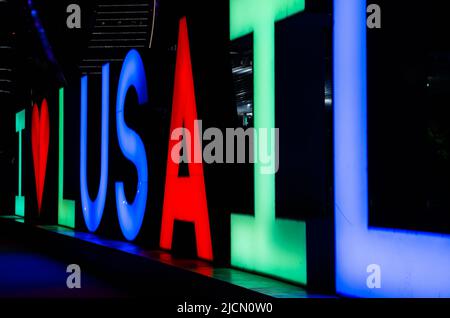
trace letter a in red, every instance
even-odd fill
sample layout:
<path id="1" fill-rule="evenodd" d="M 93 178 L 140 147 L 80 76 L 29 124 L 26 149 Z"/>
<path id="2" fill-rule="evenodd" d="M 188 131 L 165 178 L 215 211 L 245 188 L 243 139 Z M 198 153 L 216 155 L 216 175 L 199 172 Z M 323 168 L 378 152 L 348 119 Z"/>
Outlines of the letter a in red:
<path id="1" fill-rule="evenodd" d="M 174 221 L 177 220 L 194 223 L 195 229 L 197 252 L 198 257 L 208 260 L 213 260 L 209 220 L 202 162 L 190 160 L 188 164 L 189 176 L 185 177 L 179 177 L 179 161 L 173 162 L 171 155 L 172 148 L 180 141 L 170 138 L 169 143 L 163 211 L 160 241 L 160 246 L 165 249 L 171 249 L 173 233 Z M 194 149 L 200 149 L 199 127 L 195 121 L 197 116 L 195 95 L 186 18 L 184 16 L 180 21 L 175 74 L 173 101 L 171 120 L 170 136 L 175 129 L 183 127 L 193 136 L 192 141 L 187 147 L 188 158 L 193 158 Z"/>

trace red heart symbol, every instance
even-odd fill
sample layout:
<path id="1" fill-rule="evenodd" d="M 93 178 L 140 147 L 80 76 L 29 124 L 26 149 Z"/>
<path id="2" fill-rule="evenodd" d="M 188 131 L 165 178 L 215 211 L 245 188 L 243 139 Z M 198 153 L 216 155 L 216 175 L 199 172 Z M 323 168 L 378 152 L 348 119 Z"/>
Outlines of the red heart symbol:
<path id="1" fill-rule="evenodd" d="M 36 189 L 38 204 L 38 209 L 40 214 L 45 180 L 49 143 L 49 129 L 50 131 L 49 115 L 47 101 L 44 99 L 41 104 L 41 110 L 40 115 L 38 105 L 34 103 L 32 114 L 32 129 L 31 131 L 33 160 L 34 166 Z"/>

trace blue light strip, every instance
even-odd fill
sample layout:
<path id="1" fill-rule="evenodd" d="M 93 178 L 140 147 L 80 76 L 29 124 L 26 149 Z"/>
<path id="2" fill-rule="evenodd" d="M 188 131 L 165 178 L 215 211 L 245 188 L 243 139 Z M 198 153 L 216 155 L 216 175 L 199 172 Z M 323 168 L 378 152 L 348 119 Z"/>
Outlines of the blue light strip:
<path id="1" fill-rule="evenodd" d="M 116 111 L 116 116 L 117 134 L 120 148 L 127 159 L 134 163 L 137 170 L 138 181 L 136 194 L 133 203 L 129 204 L 126 198 L 123 182 L 117 182 L 115 186 L 117 211 L 120 225 L 123 235 L 129 240 L 133 240 L 139 232 L 144 217 L 147 198 L 148 186 L 148 174 L 147 159 L 144 145 L 137 133 L 126 125 L 124 115 L 125 100 L 128 91 L 131 87 L 135 88 L 137 94 L 139 106 L 148 102 L 147 85 L 144 66 L 141 58 L 139 54 L 136 50 L 131 50 L 127 55 L 124 61 L 120 75 L 117 94 Z"/>
<path id="2" fill-rule="evenodd" d="M 59 79 L 65 82 L 65 78 L 60 68 L 49 41 L 40 19 L 37 11 L 34 7 L 33 0 L 28 0 L 27 2 L 34 25 L 38 33 L 38 35 L 42 45 L 47 58 L 56 68 L 58 73 Z"/>
<path id="3" fill-rule="evenodd" d="M 97 196 L 94 202 L 90 199 L 86 173 L 87 161 L 87 122 L 88 100 L 88 80 L 87 76 L 82 77 L 81 82 L 81 122 L 80 145 L 80 188 L 82 209 L 86 225 L 90 232 L 94 232 L 98 227 L 100 223 L 104 209 L 107 191 L 108 171 L 109 126 L 109 64 L 102 65 L 102 117 L 101 148 L 101 168 L 100 183 Z"/>
<path id="4" fill-rule="evenodd" d="M 334 93 L 335 193 L 336 259 L 336 288 L 338 293 L 351 296 L 366 297 L 450 297 L 450 236 L 420 232 L 375 228 L 369 227 L 368 222 L 367 100 L 366 21 L 366 1 L 358 0 L 334 0 Z M 370 264 L 378 264 L 381 270 L 381 289 L 370 289 L 365 281 L 369 275 L 366 270 Z"/>

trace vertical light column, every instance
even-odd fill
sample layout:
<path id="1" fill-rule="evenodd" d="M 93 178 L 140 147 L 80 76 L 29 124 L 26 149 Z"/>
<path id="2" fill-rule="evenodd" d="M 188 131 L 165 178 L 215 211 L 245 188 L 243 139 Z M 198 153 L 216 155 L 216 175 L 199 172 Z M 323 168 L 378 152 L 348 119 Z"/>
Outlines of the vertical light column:
<path id="1" fill-rule="evenodd" d="M 15 214 L 19 216 L 24 217 L 25 205 L 25 199 L 22 195 L 22 149 L 23 145 L 22 138 L 22 132 L 25 128 L 25 109 L 16 114 L 16 131 L 19 135 L 18 148 L 18 194 L 15 198 Z"/>
<path id="2" fill-rule="evenodd" d="M 264 168 L 262 163 L 257 161 L 254 165 L 254 182 L 255 216 L 231 214 L 231 262 L 233 266 L 263 273 L 302 284 L 307 284 L 306 241 L 306 226 L 304 222 L 276 218 L 275 197 L 275 172 L 267 174 L 262 172 Z M 275 22 L 305 10 L 305 0 L 230 0 L 230 34 L 231 40 L 235 40 L 253 32 L 254 46 L 254 127 L 257 132 L 261 127 L 270 131 L 275 127 Z M 258 155 L 259 147 L 266 146 L 259 141 L 254 146 L 254 152 Z M 269 140 L 269 149 L 274 149 L 274 140 Z"/>
<path id="3" fill-rule="evenodd" d="M 64 88 L 60 88 L 59 91 L 59 146 L 58 181 L 58 224 L 64 226 L 75 228 L 75 201 L 71 200 L 65 200 L 63 196 L 64 192 Z"/>

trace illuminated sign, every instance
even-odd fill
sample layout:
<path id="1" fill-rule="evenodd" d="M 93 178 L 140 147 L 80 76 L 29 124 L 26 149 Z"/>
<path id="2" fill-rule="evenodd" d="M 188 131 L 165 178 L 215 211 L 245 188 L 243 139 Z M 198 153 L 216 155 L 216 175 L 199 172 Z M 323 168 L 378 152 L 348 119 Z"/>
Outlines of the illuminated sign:
<path id="1" fill-rule="evenodd" d="M 100 183 L 96 199 L 92 201 L 89 194 L 87 180 L 87 121 L 88 99 L 88 80 L 87 76 L 82 77 L 81 82 L 81 100 L 80 155 L 80 188 L 82 211 L 87 228 L 92 232 L 96 231 L 100 223 L 104 209 L 107 191 L 108 171 L 109 126 L 109 64 L 105 64 L 102 68 L 102 92 L 101 149 Z"/>
<path id="2" fill-rule="evenodd" d="M 231 218 L 231 261 L 234 266 L 267 274 L 297 283 L 307 284 L 306 257 L 306 227 L 304 222 L 277 218 L 275 207 L 275 171 L 268 172 L 264 162 L 257 161 L 254 165 L 255 203 L 255 216 L 232 213 Z M 254 36 L 255 102 L 254 116 L 256 129 L 275 130 L 275 23 L 304 10 L 305 0 L 262 1 L 248 0 L 241 1 L 231 0 L 231 41 L 253 32 Z M 118 145 L 124 157 L 133 164 L 137 172 L 137 183 L 135 195 L 131 202 L 126 199 L 124 181 L 115 181 L 115 200 L 119 225 L 126 240 L 134 240 L 140 232 L 146 210 L 149 178 L 148 163 L 144 142 L 136 131 L 127 126 L 125 112 L 126 97 L 130 89 L 135 89 L 140 107 L 148 103 L 147 80 L 143 62 L 137 50 L 130 50 L 124 59 L 118 81 L 115 113 Z M 188 175 L 179 176 L 179 163 L 180 155 L 173 157 L 173 150 L 180 141 L 170 138 L 169 142 L 160 238 L 160 248 L 172 249 L 175 220 L 194 224 L 197 256 L 206 260 L 214 260 L 212 243 L 209 214 L 202 159 L 187 162 Z M 100 162 L 89 162 L 96 167 L 100 164 L 100 178 L 95 198 L 91 198 L 88 186 L 88 141 L 94 137 L 88 135 L 88 76 L 82 76 L 80 84 L 80 187 L 81 207 L 87 229 L 93 233 L 98 229 L 104 212 L 107 197 L 109 161 L 110 65 L 102 65 L 101 121 L 100 148 Z M 188 158 L 201 147 L 201 129 L 198 124 L 197 106 L 187 23 L 186 18 L 182 18 L 179 23 L 171 119 L 169 135 L 181 126 L 193 133 L 193 141 L 186 149 Z M 36 104 L 32 110 L 32 133 L 33 159 L 39 212 L 42 204 L 50 134 L 50 122 L 47 103 L 44 98 L 40 113 Z M 75 228 L 75 201 L 64 199 L 64 88 L 59 88 L 58 214 L 58 224 Z M 25 126 L 25 112 L 17 114 L 16 130 L 19 134 L 19 181 L 21 176 L 22 131 Z M 255 153 L 260 152 L 260 147 L 274 146 L 272 135 L 255 143 Z M 24 210 L 16 203 L 16 214 Z M 19 182 L 19 194 L 21 198 L 21 183 Z"/>
<path id="3" fill-rule="evenodd" d="M 334 0 L 334 118 L 335 212 L 336 258 L 336 290 L 340 294 L 363 297 L 450 297 L 450 235 L 401 230 L 369 227 L 368 210 L 367 112 L 366 1 L 356 0 Z M 366 272 L 375 266 L 380 270 L 381 283 L 375 289 L 367 281 L 369 274 Z"/>
<path id="4" fill-rule="evenodd" d="M 41 212 L 42 200 L 44 189 L 48 156 L 50 132 L 50 122 L 47 102 L 45 98 L 41 104 L 41 111 L 39 112 L 38 104 L 34 104 L 32 112 L 32 128 L 31 132 L 32 150 L 35 178 L 36 191 L 39 213 Z"/>
<path id="5" fill-rule="evenodd" d="M 167 163 L 166 180 L 160 242 L 161 248 L 170 249 L 172 244 L 173 228 L 175 219 L 195 223 L 197 253 L 199 257 L 209 260 L 213 259 L 210 229 L 202 162 L 188 162 L 189 177 L 178 177 L 179 166 L 176 162 L 180 162 L 179 157 L 171 160 L 171 151 L 179 141 L 170 139 Z M 170 130 L 171 134 L 176 129 L 183 126 L 189 131 L 194 132 L 194 136 L 200 136 L 198 127 L 195 95 L 186 18 L 180 20 L 174 88 L 172 114 Z M 199 138 L 194 139 L 187 148 L 188 157 L 197 149 L 201 147 Z"/>
<path id="6" fill-rule="evenodd" d="M 147 82 L 143 63 L 137 51 L 131 50 L 127 55 L 124 61 L 120 75 L 117 94 L 116 115 L 116 120 L 117 132 L 120 148 L 127 159 L 134 163 L 136 167 L 138 180 L 136 194 L 133 203 L 128 204 L 125 194 L 123 182 L 117 182 L 115 186 L 117 211 L 120 225 L 123 234 L 129 240 L 133 240 L 139 232 L 145 212 L 148 188 L 148 171 L 146 154 L 144 145 L 141 139 L 133 130 L 126 126 L 124 116 L 124 110 L 126 94 L 132 85 L 136 90 L 139 104 L 144 104 L 148 102 L 147 86 Z"/>
<path id="7" fill-rule="evenodd" d="M 262 174 L 261 163 L 254 163 L 255 203 L 255 216 L 232 214 L 231 219 L 231 261 L 232 265 L 249 270 L 260 272 L 303 284 L 307 284 L 306 241 L 306 226 L 304 222 L 276 218 L 275 203 L 275 174 Z M 275 127 L 275 22 L 304 10 L 305 6 L 305 0 L 230 0 L 230 36 L 232 41 L 253 32 L 254 46 L 254 124 L 256 129 L 264 128 L 271 129 Z M 258 143 L 255 143 L 254 153 L 258 153 Z"/>
<path id="8" fill-rule="evenodd" d="M 333 60 L 334 70 L 334 146 L 336 289 L 342 295 L 366 297 L 450 297 L 450 235 L 395 229 L 376 228 L 369 225 L 368 189 L 367 94 L 366 0 L 334 0 Z M 231 264 L 237 267 L 269 275 L 300 284 L 307 284 L 306 223 L 301 221 L 276 218 L 275 172 L 267 174 L 263 162 L 257 161 L 254 165 L 254 216 L 231 213 Z M 275 23 L 305 10 L 305 0 L 230 0 L 230 41 L 252 34 L 254 47 L 254 129 L 275 129 Z M 149 187 L 148 161 L 143 139 L 125 123 L 125 101 L 130 88 L 136 91 L 139 107 L 148 103 L 147 79 L 143 62 L 137 50 L 131 50 L 125 57 L 118 80 L 115 113 L 118 144 L 123 156 L 133 164 L 137 172 L 137 186 L 132 202 L 127 201 L 123 181 L 115 182 L 115 200 L 120 228 L 126 240 L 134 240 L 140 232 L 146 210 Z M 187 163 L 188 175 L 179 176 L 181 154 L 172 151 L 180 141 L 170 138 L 167 158 L 161 228 L 159 242 L 162 249 L 172 249 L 175 220 L 194 224 L 198 257 L 208 260 L 214 260 L 209 215 L 202 160 Z M 87 169 L 88 127 L 88 76 L 81 77 L 80 98 L 80 191 L 82 212 L 88 230 L 94 232 L 99 228 L 107 199 L 109 159 L 110 65 L 102 65 L 101 121 L 100 150 L 100 162 L 90 162 L 95 166 L 100 165 L 100 178 L 95 199 L 91 199 L 88 187 Z M 179 29 L 170 127 L 169 136 L 180 126 L 193 133 L 194 139 L 186 149 L 188 158 L 201 147 L 197 108 L 187 23 L 185 17 L 179 21 Z M 37 104 L 33 106 L 31 120 L 31 139 L 37 206 L 41 210 L 46 175 L 50 136 L 50 119 L 47 101 L 43 99 L 40 112 Z M 59 92 L 58 224 L 75 228 L 75 201 L 64 199 L 64 87 Z M 23 152 L 23 132 L 25 128 L 25 109 L 15 116 L 18 138 L 18 192 L 15 198 L 15 214 L 21 216 L 25 214 L 25 199 L 22 192 Z M 260 148 L 274 145 L 269 136 L 262 146 L 260 138 L 254 145 L 254 152 L 259 154 Z M 379 271 L 381 281 L 376 284 L 369 284 L 368 278 L 371 271 Z"/>
<path id="9" fill-rule="evenodd" d="M 18 194 L 15 198 L 15 213 L 16 215 L 24 217 L 25 205 L 25 199 L 22 195 L 22 164 L 23 156 L 22 152 L 23 144 L 22 138 L 23 140 L 22 132 L 25 128 L 25 109 L 16 114 L 16 132 L 19 134 L 18 149 Z"/>
<path id="10" fill-rule="evenodd" d="M 137 93 L 139 104 L 144 104 L 148 102 L 147 83 L 143 62 L 137 51 L 131 50 L 127 55 L 123 63 L 118 85 L 116 108 L 116 124 L 119 146 L 125 157 L 136 166 L 138 178 L 136 194 L 132 203 L 127 202 L 123 183 L 118 181 L 115 185 L 116 203 L 119 222 L 123 234 L 129 240 L 135 239 L 141 227 L 145 212 L 148 188 L 148 174 L 147 159 L 144 145 L 137 133 L 128 127 L 125 122 L 124 111 L 126 95 L 130 88 L 134 87 Z M 168 158 L 160 244 L 162 248 L 170 249 L 172 244 L 173 224 L 176 219 L 195 223 L 198 256 L 211 261 L 213 257 L 202 162 L 189 164 L 189 177 L 178 177 L 178 165 Z M 83 213 L 88 230 L 94 232 L 99 226 L 104 209 L 106 197 L 108 172 L 109 72 L 109 63 L 102 67 L 102 103 L 101 170 L 100 185 L 97 197 L 94 202 L 90 199 L 87 184 L 87 100 L 88 96 L 87 87 L 87 76 L 83 77 L 81 83 L 81 127 L 80 150 L 80 187 Z M 180 22 L 172 116 L 171 131 L 183 125 L 192 131 L 199 129 L 194 122 L 197 118 L 193 79 L 186 19 L 182 18 Z M 169 150 L 176 141 L 171 140 Z M 199 139 L 193 145 L 199 147 Z"/>
<path id="11" fill-rule="evenodd" d="M 59 93 L 59 148 L 58 171 L 58 224 L 69 227 L 75 227 L 75 201 L 71 200 L 65 200 L 63 196 L 64 192 L 64 88 L 60 88 Z"/>

